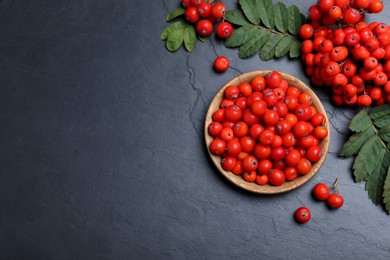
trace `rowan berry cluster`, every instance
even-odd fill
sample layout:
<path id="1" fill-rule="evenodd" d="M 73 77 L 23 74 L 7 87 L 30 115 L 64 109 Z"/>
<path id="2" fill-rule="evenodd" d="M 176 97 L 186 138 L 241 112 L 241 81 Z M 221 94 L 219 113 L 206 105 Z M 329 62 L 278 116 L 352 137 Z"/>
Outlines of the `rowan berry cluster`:
<path id="1" fill-rule="evenodd" d="M 306 67 L 305 72 L 311 79 L 312 84 L 319 87 L 325 85 L 332 88 L 332 101 L 337 105 L 352 105 L 357 104 L 361 106 L 379 105 L 390 102 L 390 83 L 388 79 L 390 75 L 390 28 L 384 23 L 374 22 L 367 24 L 364 19 L 366 13 L 380 13 L 383 9 L 383 3 L 379 0 L 320 0 L 309 8 L 309 17 L 311 22 L 302 26 L 299 32 L 300 37 L 304 39 L 302 46 L 302 60 Z"/>
<path id="2" fill-rule="evenodd" d="M 275 186 L 281 185 L 286 181 L 293 181 L 300 175 L 308 174 L 312 168 L 312 164 L 318 162 L 322 157 L 322 150 L 320 142 L 328 135 L 328 130 L 324 125 L 325 115 L 317 111 L 313 104 L 313 99 L 311 95 L 301 91 L 295 86 L 289 85 L 278 71 L 269 72 L 265 77 L 261 76 L 254 77 L 250 82 L 243 82 L 237 86 L 233 85 L 227 86 L 224 91 L 224 98 L 221 102 L 219 107 L 212 115 L 213 122 L 208 125 L 208 133 L 214 138 L 208 147 L 211 153 L 222 157 L 221 165 L 223 169 L 237 175 L 241 175 L 245 181 L 264 185 L 268 183 Z"/>
<path id="3" fill-rule="evenodd" d="M 185 16 L 188 22 L 196 24 L 196 31 L 199 36 L 206 37 L 210 36 L 212 33 L 214 28 L 214 24 L 223 19 L 226 11 L 225 5 L 221 2 L 215 3 L 214 5 L 213 1 L 195 0 L 182 0 L 182 4 L 186 9 Z M 228 22 L 222 20 L 216 27 L 215 31 L 217 36 L 223 39 L 227 39 L 232 35 L 233 31 L 232 25 Z"/>

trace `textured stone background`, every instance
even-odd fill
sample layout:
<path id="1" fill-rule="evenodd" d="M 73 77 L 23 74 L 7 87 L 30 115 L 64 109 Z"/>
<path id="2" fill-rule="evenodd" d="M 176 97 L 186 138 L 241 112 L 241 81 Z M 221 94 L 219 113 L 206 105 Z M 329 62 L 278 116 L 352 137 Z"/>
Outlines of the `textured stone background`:
<path id="1" fill-rule="evenodd" d="M 212 37 L 190 54 L 181 49 L 175 55 L 168 52 L 160 38 L 167 12 L 178 6 L 179 0 L 99 0 L 37 1 L 1 0 L 0 5 L 0 166 L 0 250 L 2 259 L 281 259 L 390 259 L 390 218 L 380 206 L 375 206 L 369 201 L 363 183 L 354 183 L 351 173 L 352 160 L 338 158 L 337 154 L 348 133 L 347 125 L 355 111 L 335 108 L 329 102 L 328 96 L 316 89 L 326 108 L 332 125 L 330 153 L 318 174 L 300 189 L 279 196 L 259 196 L 237 189 L 220 175 L 208 157 L 203 138 L 203 123 L 206 110 L 213 96 L 224 83 L 243 72 L 261 69 L 276 69 L 295 75 L 307 83 L 299 61 L 285 58 L 262 63 L 257 56 L 244 61 L 238 58 L 237 49 L 225 49 L 221 41 Z M 344 207 L 334 212 L 312 199 L 310 192 L 316 182 L 332 183 L 336 177 L 340 177 L 340 190 L 345 199 Z M 312 209 L 312 220 L 305 225 L 297 225 L 293 218 L 294 209 L 304 204 Z M 233 67 L 223 74 L 216 74 L 210 66 L 217 55 L 227 55 Z M 295 3 L 303 13 L 315 0 L 285 1 L 286 6 Z M 376 19 L 390 24 L 390 4 Z M 230 10 L 237 1 L 224 1 Z"/>

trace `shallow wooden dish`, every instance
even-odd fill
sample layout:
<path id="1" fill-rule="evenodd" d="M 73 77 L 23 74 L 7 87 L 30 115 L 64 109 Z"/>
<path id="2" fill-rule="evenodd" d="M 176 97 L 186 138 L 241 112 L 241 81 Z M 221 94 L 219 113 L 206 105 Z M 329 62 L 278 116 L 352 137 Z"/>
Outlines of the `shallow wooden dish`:
<path id="1" fill-rule="evenodd" d="M 207 148 L 213 162 L 220 172 L 231 182 L 241 188 L 255 193 L 264 194 L 277 194 L 286 192 L 298 188 L 304 184 L 314 176 L 322 165 L 328 152 L 330 141 L 330 134 L 329 121 L 325 110 L 320 100 L 312 90 L 300 80 L 286 73 L 281 73 L 283 77 L 290 85 L 294 85 L 302 91 L 310 94 L 313 99 L 313 104 L 317 111 L 325 115 L 325 125 L 329 132 L 328 136 L 319 143 L 322 148 L 322 158 L 317 163 L 313 164 L 312 170 L 306 175 L 301 175 L 296 179 L 292 181 L 287 181 L 283 184 L 279 186 L 265 185 L 259 185 L 255 183 L 246 182 L 239 174 L 238 176 L 229 171 L 225 171 L 221 166 L 221 157 L 211 154 L 209 150 L 209 145 L 214 138 L 208 134 L 207 126 L 212 122 L 212 115 L 219 107 L 220 103 L 224 97 L 224 91 L 227 86 L 232 85 L 238 85 L 243 82 L 250 82 L 255 76 L 263 76 L 272 71 L 266 70 L 262 70 L 260 71 L 254 71 L 243 74 L 233 79 L 224 85 L 218 92 L 213 99 L 206 114 L 204 130 Z"/>

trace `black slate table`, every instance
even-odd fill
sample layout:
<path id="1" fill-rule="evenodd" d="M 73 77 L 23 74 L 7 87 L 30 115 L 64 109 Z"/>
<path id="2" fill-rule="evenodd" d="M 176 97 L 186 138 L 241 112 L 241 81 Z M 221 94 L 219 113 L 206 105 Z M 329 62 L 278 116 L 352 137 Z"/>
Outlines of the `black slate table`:
<path id="1" fill-rule="evenodd" d="M 240 61 L 236 49 L 226 49 L 221 41 L 212 37 L 190 54 L 181 49 L 173 54 L 168 52 L 160 38 L 168 11 L 178 6 L 178 1 L 104 0 L 35 1 L 1 0 L 0 5 L 0 166 L 0 259 L 390 259 L 390 218 L 382 209 L 369 201 L 363 183 L 354 183 L 351 172 L 352 160 L 339 158 L 337 154 L 348 134 L 348 124 L 355 110 L 334 108 L 327 95 L 316 90 L 324 104 L 331 122 L 331 149 L 322 168 L 314 178 L 299 189 L 277 196 L 261 196 L 238 189 L 220 175 L 208 157 L 203 135 L 204 118 L 208 105 L 219 88 L 232 78 L 244 72 L 263 69 L 280 70 L 298 77 L 308 84 L 299 61 L 286 58 L 263 62 L 256 56 Z M 340 191 L 346 203 L 340 210 L 330 210 L 321 203 L 314 201 L 309 193 L 316 182 L 332 183 L 336 177 L 340 177 Z M 307 205 L 312 210 L 312 220 L 304 225 L 296 224 L 292 213 L 301 205 Z M 226 73 L 218 74 L 213 71 L 211 65 L 216 55 L 226 55 L 233 65 Z M 286 6 L 295 3 L 303 13 L 314 1 L 286 1 Z M 390 5 L 386 2 L 385 10 L 375 19 L 390 23 Z M 236 6 L 236 1 L 225 1 L 229 10 Z"/>

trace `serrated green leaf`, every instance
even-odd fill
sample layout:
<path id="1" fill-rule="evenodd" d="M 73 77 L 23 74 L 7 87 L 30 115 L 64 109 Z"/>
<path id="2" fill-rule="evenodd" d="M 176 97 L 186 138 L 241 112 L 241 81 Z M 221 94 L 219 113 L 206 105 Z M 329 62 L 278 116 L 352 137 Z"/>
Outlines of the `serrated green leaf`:
<path id="1" fill-rule="evenodd" d="M 369 127 L 371 126 L 372 122 L 370 118 L 367 113 L 367 111 L 363 109 L 359 113 L 354 116 L 349 126 L 349 129 L 356 132 L 360 132 L 365 130 Z"/>
<path id="2" fill-rule="evenodd" d="M 243 59 L 247 58 L 253 55 L 268 41 L 272 34 L 271 32 L 265 29 L 258 29 L 260 30 L 256 30 L 256 32 L 252 38 L 251 38 L 242 45 L 239 49 L 239 57 Z"/>
<path id="3" fill-rule="evenodd" d="M 233 24 L 238 25 L 244 26 L 247 25 L 252 25 L 245 17 L 245 16 L 241 10 L 230 10 L 225 13 L 225 20 Z"/>
<path id="4" fill-rule="evenodd" d="M 367 140 L 375 135 L 375 131 L 372 127 L 368 127 L 365 131 L 353 134 L 349 139 L 343 146 L 339 154 L 341 156 L 348 157 L 358 153 L 361 148 L 363 145 Z"/>
<path id="5" fill-rule="evenodd" d="M 386 126 L 385 126 L 379 130 L 379 135 L 381 139 L 387 142 L 390 142 L 390 125 Z"/>
<path id="6" fill-rule="evenodd" d="M 353 165 L 355 179 L 357 182 L 361 181 L 371 174 L 374 169 L 376 163 L 379 155 L 383 149 L 381 141 L 375 135 L 365 142 L 363 146 L 357 156 Z"/>
<path id="7" fill-rule="evenodd" d="M 196 35 L 195 28 L 192 26 L 188 26 L 184 31 L 184 37 L 183 35 L 184 45 L 187 51 L 192 52 L 194 49 L 196 45 L 197 40 Z"/>
<path id="8" fill-rule="evenodd" d="M 287 54 L 291 47 L 291 45 L 295 40 L 295 38 L 290 36 L 285 36 L 277 45 L 275 51 L 275 56 L 279 58 Z"/>
<path id="9" fill-rule="evenodd" d="M 239 46 L 243 44 L 255 35 L 257 35 L 256 34 L 258 30 L 255 26 L 251 25 L 253 26 L 243 26 L 233 31 L 233 33 L 225 42 L 225 46 L 230 48 Z"/>
<path id="10" fill-rule="evenodd" d="M 390 114 L 386 114 L 379 117 L 374 120 L 375 127 L 376 125 L 379 129 L 380 128 L 390 125 Z"/>
<path id="11" fill-rule="evenodd" d="M 245 15 L 246 18 L 253 24 L 258 25 L 260 22 L 260 18 L 255 7 L 255 3 L 254 0 L 239 0 L 239 3 L 242 10 Z"/>
<path id="12" fill-rule="evenodd" d="M 274 57 L 277 44 L 282 40 L 283 36 L 282 34 L 273 34 L 271 38 L 267 41 L 261 50 L 260 55 L 261 60 L 265 61 L 269 60 Z"/>
<path id="13" fill-rule="evenodd" d="M 300 56 L 301 52 L 301 42 L 297 39 L 296 38 L 292 44 L 291 45 L 291 49 L 290 47 L 289 54 L 290 58 L 296 58 Z"/>
<path id="14" fill-rule="evenodd" d="M 260 19 L 265 26 L 269 28 L 273 28 L 275 24 L 273 9 L 273 5 L 272 0 L 255 0 L 255 4 L 257 12 L 260 18 Z"/>
<path id="15" fill-rule="evenodd" d="M 287 8 L 288 16 L 288 30 L 291 34 L 296 35 L 298 34 L 299 30 L 302 25 L 302 19 L 301 14 L 299 10 L 295 5 L 292 5 Z"/>
<path id="16" fill-rule="evenodd" d="M 184 30 L 176 30 L 170 34 L 167 40 L 166 45 L 167 49 L 172 52 L 176 51 L 182 45 L 184 37 Z"/>
<path id="17" fill-rule="evenodd" d="M 165 28 L 161 35 L 161 39 L 163 40 L 167 40 L 170 34 L 175 31 L 178 30 L 184 30 L 187 25 L 186 23 L 182 21 L 178 21 L 170 25 Z"/>
<path id="18" fill-rule="evenodd" d="M 384 115 L 389 114 L 390 114 L 390 104 L 386 104 L 386 105 L 377 106 L 377 107 L 371 109 L 368 113 L 369 116 L 374 120 Z"/>
<path id="19" fill-rule="evenodd" d="M 376 205 L 377 205 L 382 201 L 383 197 L 383 193 L 385 181 L 390 163 L 390 153 L 384 151 L 386 150 L 382 148 L 382 155 L 379 155 L 378 160 L 377 166 L 373 169 L 373 172 L 369 175 L 366 183 L 365 188 L 368 192 L 368 195 L 372 202 Z"/>
<path id="20" fill-rule="evenodd" d="M 279 2 L 273 6 L 274 17 L 275 23 L 275 27 L 281 32 L 285 33 L 288 29 L 288 15 L 286 6 L 283 3 Z"/>
<path id="21" fill-rule="evenodd" d="M 182 7 L 179 7 L 175 9 L 170 12 L 166 17 L 166 21 L 169 21 L 179 16 L 184 14 L 186 9 Z"/>
<path id="22" fill-rule="evenodd" d="M 385 206 L 388 215 L 389 213 L 390 215 L 390 167 L 387 172 L 387 176 L 385 180 L 383 194 L 383 202 Z"/>

